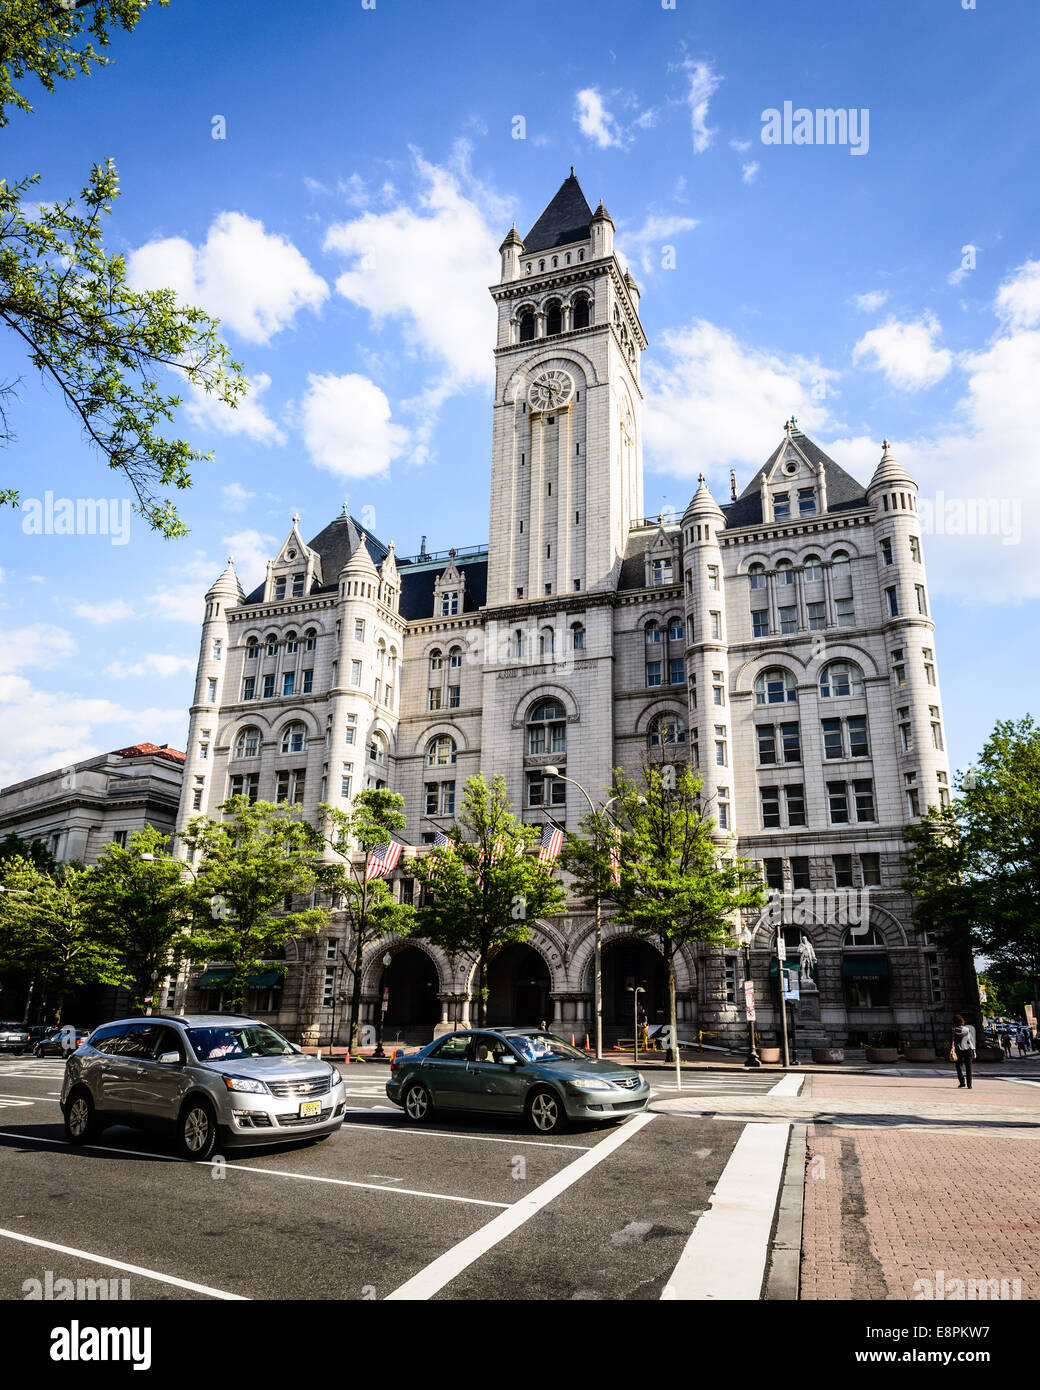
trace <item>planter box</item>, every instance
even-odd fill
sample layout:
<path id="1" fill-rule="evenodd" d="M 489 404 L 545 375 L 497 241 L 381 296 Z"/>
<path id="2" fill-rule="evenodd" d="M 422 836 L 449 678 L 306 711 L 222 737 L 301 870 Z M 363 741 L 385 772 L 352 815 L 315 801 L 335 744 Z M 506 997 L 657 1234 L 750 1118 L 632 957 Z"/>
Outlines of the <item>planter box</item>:
<path id="1" fill-rule="evenodd" d="M 911 1047 L 906 1050 L 905 1055 L 905 1061 L 918 1063 L 923 1062 L 933 1063 L 937 1060 L 937 1056 L 935 1048 L 918 1047 Z"/>
<path id="2" fill-rule="evenodd" d="M 778 1047 L 763 1047 L 759 1049 L 759 1055 L 760 1059 L 763 1064 L 779 1064 L 781 1056 L 781 1049 Z"/>
<path id="3" fill-rule="evenodd" d="M 868 1047 L 866 1050 L 866 1059 L 868 1063 L 878 1063 L 893 1064 L 899 1061 L 898 1052 L 895 1048 L 874 1048 Z"/>
<path id="4" fill-rule="evenodd" d="M 813 1047 L 812 1052 L 812 1059 L 815 1064 L 838 1064 L 844 1062 L 844 1047 Z"/>

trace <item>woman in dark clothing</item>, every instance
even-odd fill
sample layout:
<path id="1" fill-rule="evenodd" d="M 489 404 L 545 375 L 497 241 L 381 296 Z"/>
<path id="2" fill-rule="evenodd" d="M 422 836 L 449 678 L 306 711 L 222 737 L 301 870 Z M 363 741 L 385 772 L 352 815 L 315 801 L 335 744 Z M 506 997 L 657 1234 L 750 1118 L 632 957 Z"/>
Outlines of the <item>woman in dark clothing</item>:
<path id="1" fill-rule="evenodd" d="M 976 1053 L 976 1041 L 973 1027 L 965 1024 L 964 1017 L 957 1013 L 953 1019 L 953 1028 L 951 1045 L 953 1049 L 959 1087 L 972 1089 L 972 1066 Z"/>

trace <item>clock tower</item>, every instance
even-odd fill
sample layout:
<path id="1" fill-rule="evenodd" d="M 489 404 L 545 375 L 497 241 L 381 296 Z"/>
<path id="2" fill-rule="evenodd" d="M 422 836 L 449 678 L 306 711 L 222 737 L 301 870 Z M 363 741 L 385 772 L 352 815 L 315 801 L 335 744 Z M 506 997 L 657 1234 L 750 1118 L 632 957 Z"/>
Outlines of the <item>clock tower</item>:
<path id="1" fill-rule="evenodd" d="M 642 400 L 639 358 L 647 343 L 638 315 L 638 288 L 613 254 L 614 225 L 602 202 L 593 214 L 572 171 L 523 241 L 514 226 L 502 244 L 502 280 L 490 290 L 498 308 L 488 587 L 488 606 L 494 608 L 615 589 L 631 522 L 642 515 Z"/>

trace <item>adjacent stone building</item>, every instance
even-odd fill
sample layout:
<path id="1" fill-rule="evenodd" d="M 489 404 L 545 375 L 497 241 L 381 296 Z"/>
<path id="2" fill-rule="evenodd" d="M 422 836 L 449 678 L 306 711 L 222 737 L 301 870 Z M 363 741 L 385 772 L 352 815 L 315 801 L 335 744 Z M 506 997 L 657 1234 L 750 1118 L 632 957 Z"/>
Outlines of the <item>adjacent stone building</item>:
<path id="1" fill-rule="evenodd" d="M 915 484 L 885 445 L 874 475 L 865 487 L 788 421 L 742 492 L 718 503 L 703 477 L 683 517 L 643 517 L 640 290 L 613 252 L 613 223 L 602 204 L 592 212 L 572 172 L 523 241 L 514 227 L 501 246 L 501 281 L 490 289 L 497 307 L 489 546 L 400 557 L 344 511 L 308 542 L 295 519 L 261 586 L 246 596 L 230 562 L 207 596 L 180 822 L 235 793 L 298 804 L 311 815 L 322 800 L 345 805 L 362 787 L 387 785 L 406 799 L 408 844 L 421 848 L 452 821 L 469 775 L 502 773 L 525 821 L 575 825 L 586 806 L 579 790 L 544 770 L 552 766 L 602 800 L 617 765 L 635 775 L 647 758 L 690 761 L 703 776 L 706 807 L 742 853 L 759 860 L 779 903 L 755 929 L 751 958 L 762 1035 L 774 1033 L 775 919 L 781 916 L 794 961 L 808 938 L 797 1016 L 803 1041 L 933 1040 L 970 987 L 957 964 L 913 928 L 901 880 L 902 826 L 951 793 Z M 592 922 L 580 910 L 533 924 L 528 944 L 506 948 L 490 966 L 490 1022 L 551 1020 L 566 1035 L 592 1030 Z M 469 1017 L 474 968 L 420 942 L 383 941 L 369 949 L 363 988 L 367 1018 L 388 989 L 387 1036 L 416 1040 Z M 343 1038 L 338 957 L 343 927 L 298 945 L 282 989 L 260 984 L 251 1005 L 308 1042 Z M 724 1043 L 744 1036 L 743 961 L 738 952 L 688 950 L 678 962 L 681 1029 Z M 665 964 L 659 954 L 614 919 L 605 925 L 604 1010 L 608 1038 L 631 1032 L 629 982 L 644 983 L 651 1022 L 666 1016 Z M 219 1006 L 219 963 L 215 963 L 189 1001 Z M 399 874 L 397 892 L 410 896 L 413 882 Z"/>

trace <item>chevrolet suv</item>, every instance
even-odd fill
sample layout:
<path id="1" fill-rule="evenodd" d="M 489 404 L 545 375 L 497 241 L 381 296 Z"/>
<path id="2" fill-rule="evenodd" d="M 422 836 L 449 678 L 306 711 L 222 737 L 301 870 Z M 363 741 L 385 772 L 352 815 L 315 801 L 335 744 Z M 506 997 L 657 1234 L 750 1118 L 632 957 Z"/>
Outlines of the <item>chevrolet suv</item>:
<path id="1" fill-rule="evenodd" d="M 60 1098 L 67 1142 L 78 1145 L 89 1142 L 115 1123 L 145 1128 L 157 1126 L 173 1130 L 181 1157 L 191 1160 L 207 1160 L 218 1146 L 263 1145 L 325 1139 L 342 1125 L 346 1102 L 345 1086 L 337 1070 L 328 1063 L 307 1056 L 270 1027 L 248 1017 L 228 1015 L 178 1015 L 128 1019 L 99 1026 L 67 1062 Z"/>

